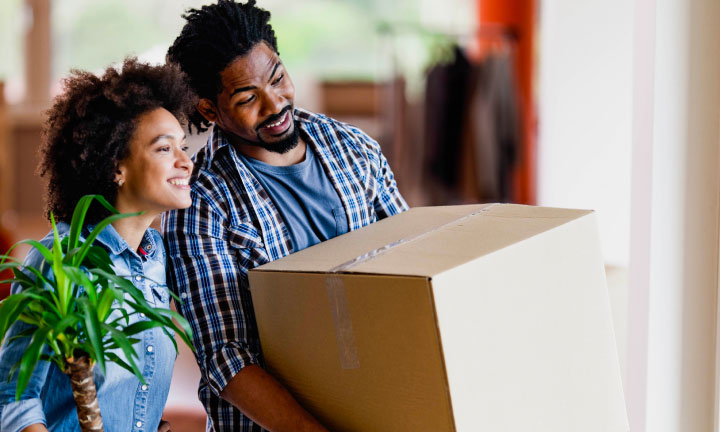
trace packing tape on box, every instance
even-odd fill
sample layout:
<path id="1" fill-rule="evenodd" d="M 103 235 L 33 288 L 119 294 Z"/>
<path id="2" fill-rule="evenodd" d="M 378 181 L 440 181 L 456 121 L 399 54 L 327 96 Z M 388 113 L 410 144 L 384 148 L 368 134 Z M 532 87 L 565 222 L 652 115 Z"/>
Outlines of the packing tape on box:
<path id="1" fill-rule="evenodd" d="M 336 266 L 329 270 L 330 273 L 342 273 L 360 264 L 367 262 L 399 246 L 419 239 L 428 236 L 449 226 L 460 223 L 477 215 L 488 211 L 499 204 L 495 203 L 482 209 L 422 233 L 395 241 L 373 250 Z"/>
<path id="2" fill-rule="evenodd" d="M 346 291 L 343 281 L 339 274 L 346 271 L 355 266 L 373 259 L 400 245 L 411 242 L 443 229 L 452 224 L 456 224 L 489 210 L 497 204 L 492 204 L 480 210 L 442 225 L 431 230 L 414 236 L 403 238 L 380 247 L 330 269 L 330 274 L 326 280 L 326 286 L 334 323 L 341 366 L 344 369 L 355 369 L 360 367 L 358 354 L 353 332 Z"/>
<path id="3" fill-rule="evenodd" d="M 342 280 L 339 276 L 331 275 L 326 280 L 326 285 L 334 323 L 341 366 L 344 369 L 355 369 L 359 368 L 359 361 L 352 326 L 347 299 L 346 291 Z"/>

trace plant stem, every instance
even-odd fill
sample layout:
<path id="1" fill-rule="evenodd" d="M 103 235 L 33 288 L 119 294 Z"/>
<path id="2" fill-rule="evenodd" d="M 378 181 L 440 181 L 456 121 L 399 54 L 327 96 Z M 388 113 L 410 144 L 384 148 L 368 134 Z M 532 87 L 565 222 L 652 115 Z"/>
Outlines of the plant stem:
<path id="1" fill-rule="evenodd" d="M 73 395 L 77 410 L 78 417 L 82 432 L 104 432 L 100 410 L 98 403 L 92 368 L 90 360 L 86 355 L 78 358 L 70 358 L 66 359 L 67 366 L 66 371 L 70 378 Z"/>

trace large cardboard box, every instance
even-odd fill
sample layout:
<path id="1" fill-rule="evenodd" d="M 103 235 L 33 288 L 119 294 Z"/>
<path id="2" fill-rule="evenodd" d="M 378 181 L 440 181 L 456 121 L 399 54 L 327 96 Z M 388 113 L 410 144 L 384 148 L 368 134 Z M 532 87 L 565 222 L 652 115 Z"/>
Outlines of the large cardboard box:
<path id="1" fill-rule="evenodd" d="M 628 427 L 608 296 L 594 213 L 587 211 L 498 204 L 417 208 L 265 265 L 250 272 L 250 283 L 263 351 L 269 369 L 304 406 L 334 431 L 478 431 L 555 432 L 628 431 Z"/>

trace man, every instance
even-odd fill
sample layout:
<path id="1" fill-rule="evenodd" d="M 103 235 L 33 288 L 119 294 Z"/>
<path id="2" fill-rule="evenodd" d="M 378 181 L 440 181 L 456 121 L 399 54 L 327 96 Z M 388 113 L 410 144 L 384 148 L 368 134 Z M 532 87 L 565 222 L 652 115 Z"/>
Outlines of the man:
<path id="1" fill-rule="evenodd" d="M 242 5 L 230 0 L 221 0 L 216 4 L 187 12 L 186 25 L 168 52 L 168 60 L 181 66 L 200 98 L 192 125 L 201 130 L 213 126 L 208 144 L 197 153 L 192 181 L 192 207 L 167 214 L 163 222 L 168 248 L 170 285 L 182 297 L 181 311 L 193 327 L 197 361 L 202 373 L 199 392 L 215 431 L 242 430 L 324 430 L 273 377 L 264 371 L 247 276 L 249 269 L 408 209 L 378 144 L 358 129 L 326 117 L 293 107 L 294 86 L 278 55 L 275 35 L 268 22 L 271 14 L 256 7 L 254 0 Z"/>

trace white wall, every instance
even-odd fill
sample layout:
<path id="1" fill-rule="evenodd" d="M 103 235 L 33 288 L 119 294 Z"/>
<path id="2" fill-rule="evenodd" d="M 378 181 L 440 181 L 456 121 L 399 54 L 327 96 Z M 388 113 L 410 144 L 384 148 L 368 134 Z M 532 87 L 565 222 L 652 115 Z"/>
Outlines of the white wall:
<path id="1" fill-rule="evenodd" d="M 632 432 L 718 432 L 718 311 L 718 250 L 720 239 L 720 51 L 720 0 L 662 0 L 608 1 L 541 0 L 539 72 L 539 204 L 594 208 L 599 212 L 606 261 L 617 264 L 629 264 L 628 354 L 626 391 Z"/>
<path id="2" fill-rule="evenodd" d="M 598 212 L 604 256 L 609 264 L 627 266 L 629 253 L 630 197 L 630 174 L 632 131 L 632 97 L 633 3 L 626 0 L 544 0 L 539 2 L 540 9 L 538 58 L 539 62 L 538 187 L 538 203 L 542 205 L 594 209 Z"/>
<path id="3" fill-rule="evenodd" d="M 636 24 L 639 36 L 635 83 L 636 89 L 652 86 L 636 93 L 635 127 L 637 131 L 633 161 L 633 191 L 629 360 L 633 377 L 628 386 L 631 428 L 633 432 L 717 431 L 717 376 L 718 246 L 720 146 L 720 26 L 720 3 L 716 0 L 637 0 Z"/>

